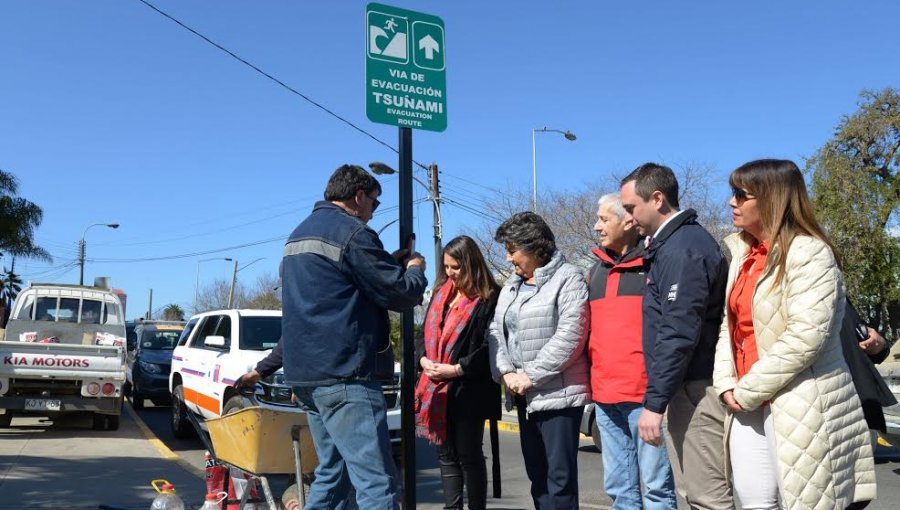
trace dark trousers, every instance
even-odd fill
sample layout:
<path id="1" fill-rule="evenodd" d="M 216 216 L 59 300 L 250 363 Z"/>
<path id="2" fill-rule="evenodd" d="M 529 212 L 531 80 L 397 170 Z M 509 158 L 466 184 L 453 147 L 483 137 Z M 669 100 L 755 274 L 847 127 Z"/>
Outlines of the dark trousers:
<path id="1" fill-rule="evenodd" d="M 579 441 L 579 427 L 583 413 L 583 406 L 563 409 L 529 413 L 526 418 L 526 405 L 524 399 L 518 398 L 516 402 L 520 429 L 520 440 L 527 474 L 531 483 L 531 493 L 536 510 L 571 510 L 578 509 L 578 479 L 577 456 Z"/>
<path id="2" fill-rule="evenodd" d="M 451 419 L 448 425 L 448 434 L 447 441 L 438 447 L 440 468 L 445 500 L 445 509 L 463 509 L 463 487 L 465 486 L 468 498 L 468 508 L 472 510 L 482 510 L 486 508 L 487 481 L 485 458 L 483 452 L 484 419 Z"/>

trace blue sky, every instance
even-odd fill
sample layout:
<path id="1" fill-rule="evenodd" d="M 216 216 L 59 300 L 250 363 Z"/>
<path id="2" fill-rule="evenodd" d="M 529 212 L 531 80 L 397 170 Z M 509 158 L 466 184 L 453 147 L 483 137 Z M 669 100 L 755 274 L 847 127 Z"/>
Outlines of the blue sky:
<path id="1" fill-rule="evenodd" d="M 309 211 L 332 171 L 343 162 L 397 161 L 394 153 L 225 55 L 136 0 L 55 1 L 5 0 L 0 7 L 0 167 L 20 178 L 20 194 L 43 207 L 45 216 L 35 238 L 56 257 L 53 264 L 17 260 L 17 268 L 27 279 L 78 282 L 77 242 L 87 224 L 120 222 L 118 231 L 95 226 L 88 233 L 87 281 L 104 274 L 129 294 L 129 318 L 146 310 L 148 289 L 154 288 L 154 309 L 169 302 L 191 309 L 198 266 L 203 282 L 230 277 L 231 264 L 198 259 L 220 256 L 246 262 L 265 257 L 239 274 L 245 282 L 276 271 L 284 238 Z M 531 189 L 531 129 L 544 126 L 572 130 L 579 138 L 574 143 L 552 134 L 537 135 L 538 170 L 540 185 L 569 190 L 654 160 L 675 166 L 698 162 L 717 169 L 724 201 L 727 171 L 750 159 L 772 156 L 798 160 L 811 154 L 830 137 L 841 116 L 854 111 L 860 90 L 900 85 L 900 53 L 889 21 L 900 18 L 897 2 L 640 2 L 386 2 L 440 16 L 446 25 L 448 128 L 444 133 L 414 132 L 414 159 L 440 164 L 444 195 L 470 205 L 494 189 Z M 396 145 L 397 128 L 368 122 L 365 111 L 365 2 L 152 0 L 154 4 L 391 145 Z M 444 207 L 446 240 L 482 218 L 451 206 Z M 396 217 L 396 178 L 385 179 L 384 212 L 371 221 L 376 228 Z M 427 202 L 416 207 L 420 249 L 430 254 L 431 210 Z M 397 248 L 395 225 L 382 235 L 387 249 Z M 156 261 L 136 260 L 213 251 L 217 253 Z"/>

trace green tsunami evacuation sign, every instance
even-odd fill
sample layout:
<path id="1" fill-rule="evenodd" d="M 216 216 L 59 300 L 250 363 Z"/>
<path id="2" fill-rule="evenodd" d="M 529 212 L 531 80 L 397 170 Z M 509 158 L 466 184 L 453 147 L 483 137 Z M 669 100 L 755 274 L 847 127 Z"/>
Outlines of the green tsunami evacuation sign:
<path id="1" fill-rule="evenodd" d="M 439 17 L 376 3 L 369 3 L 366 12 L 366 100 L 367 116 L 372 122 L 433 131 L 445 131 L 447 124 L 445 45 L 444 24 Z"/>

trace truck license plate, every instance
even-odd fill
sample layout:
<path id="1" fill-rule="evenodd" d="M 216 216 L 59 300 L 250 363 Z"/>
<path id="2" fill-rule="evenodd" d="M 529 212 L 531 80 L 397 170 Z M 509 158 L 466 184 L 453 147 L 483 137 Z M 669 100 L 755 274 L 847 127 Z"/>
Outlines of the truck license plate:
<path id="1" fill-rule="evenodd" d="M 25 410 L 37 410 L 56 411 L 60 411 L 61 407 L 61 400 L 30 399 L 26 399 L 25 406 Z"/>

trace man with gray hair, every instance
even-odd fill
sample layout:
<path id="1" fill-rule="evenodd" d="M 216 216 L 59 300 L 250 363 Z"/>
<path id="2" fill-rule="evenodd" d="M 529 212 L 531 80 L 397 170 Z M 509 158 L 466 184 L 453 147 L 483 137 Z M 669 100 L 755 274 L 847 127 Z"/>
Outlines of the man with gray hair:
<path id="1" fill-rule="evenodd" d="M 625 210 L 618 192 L 603 195 L 598 202 L 597 221 L 594 227 L 598 234 L 601 247 L 593 250 L 597 259 L 589 273 L 589 299 L 591 311 L 591 325 L 588 350 L 591 364 L 591 391 L 596 410 L 595 416 L 601 439 L 605 492 L 613 500 L 613 509 L 647 508 L 676 510 L 677 506 L 673 475 L 665 443 L 655 446 L 644 441 L 639 437 L 638 426 L 647 380 L 642 344 L 642 302 L 646 284 L 646 276 L 643 264 L 644 243 L 632 217 Z M 641 493 L 642 481 L 645 488 L 643 497 Z"/>

